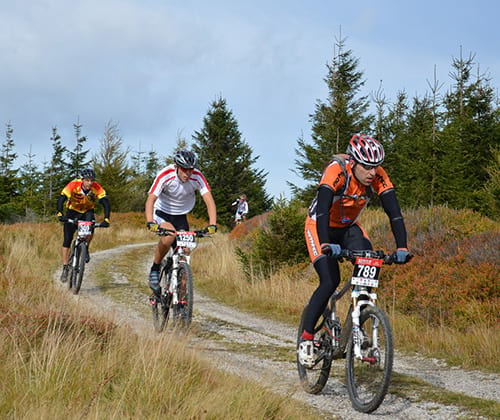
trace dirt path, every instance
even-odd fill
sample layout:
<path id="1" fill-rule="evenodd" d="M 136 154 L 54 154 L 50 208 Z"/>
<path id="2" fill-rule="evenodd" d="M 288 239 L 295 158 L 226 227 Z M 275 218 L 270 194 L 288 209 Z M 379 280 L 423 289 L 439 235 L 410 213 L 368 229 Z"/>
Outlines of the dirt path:
<path id="1" fill-rule="evenodd" d="M 326 418 L 364 419 L 373 417 L 399 419 L 454 419 L 470 417 L 455 406 L 447 406 L 433 402 L 419 400 L 418 396 L 413 395 L 397 396 L 389 393 L 380 408 L 371 416 L 358 413 L 351 408 L 346 388 L 334 374 L 320 395 L 310 395 L 301 390 L 295 365 L 295 327 L 247 314 L 219 303 L 195 292 L 195 311 L 191 339 L 192 346 L 198 349 L 205 359 L 220 369 L 234 373 L 244 378 L 258 382 L 272 390 L 304 402 L 324 412 Z M 477 372 L 468 372 L 454 368 L 448 368 L 440 361 L 415 356 L 411 357 L 396 354 L 394 369 L 395 373 L 416 376 L 437 387 L 470 396 L 500 402 L 500 375 L 490 375 Z M 110 250 L 93 253 L 80 294 L 75 299 L 86 302 L 121 324 L 127 325 L 140 334 L 154 335 L 146 295 L 138 293 L 132 297 L 128 296 L 129 303 L 118 303 L 103 294 L 93 281 L 92 271 L 99 263 L 134 248 L 150 246 L 152 244 L 137 244 L 124 246 Z M 126 273 L 110 273 L 116 283 L 123 287 L 129 282 Z M 332 367 L 332 373 L 343 368 L 343 362 L 337 361 L 340 365 Z"/>

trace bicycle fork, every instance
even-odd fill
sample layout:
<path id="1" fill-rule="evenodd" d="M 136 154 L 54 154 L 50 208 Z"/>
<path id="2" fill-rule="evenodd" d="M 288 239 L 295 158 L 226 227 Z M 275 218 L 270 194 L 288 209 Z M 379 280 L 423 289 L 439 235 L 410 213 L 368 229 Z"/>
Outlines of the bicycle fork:
<path id="1" fill-rule="evenodd" d="M 369 340 L 362 328 L 360 328 L 360 320 L 361 308 L 366 305 L 375 306 L 375 302 L 378 296 L 374 293 L 370 293 L 364 288 L 356 290 L 356 289 L 352 291 L 352 307 L 354 308 L 351 315 L 352 319 L 352 331 L 353 349 L 356 360 L 357 359 L 370 364 L 374 364 L 378 362 L 375 356 L 363 356 L 362 351 L 362 345 L 368 340 Z M 370 347 L 374 348 L 378 348 L 378 319 L 375 317 L 371 332 L 372 336 L 371 338 L 372 342 Z"/>

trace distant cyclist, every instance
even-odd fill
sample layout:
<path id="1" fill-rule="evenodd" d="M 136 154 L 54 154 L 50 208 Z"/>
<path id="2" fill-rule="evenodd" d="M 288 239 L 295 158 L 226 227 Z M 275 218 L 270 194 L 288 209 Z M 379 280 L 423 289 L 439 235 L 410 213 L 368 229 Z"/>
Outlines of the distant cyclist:
<path id="1" fill-rule="evenodd" d="M 232 207 L 236 207 L 235 216 L 234 215 L 235 224 L 238 224 L 246 220 L 249 209 L 247 198 L 246 194 L 241 194 L 239 198 L 231 204 Z"/>
<path id="2" fill-rule="evenodd" d="M 372 193 L 379 195 L 384 210 L 389 218 L 397 249 L 394 253 L 396 263 L 403 264 L 409 260 L 406 229 L 393 185 L 381 165 L 384 160 L 384 149 L 376 139 L 363 134 L 357 134 L 352 137 L 347 148 L 347 154 L 332 160 L 323 172 L 317 194 L 310 207 L 305 224 L 305 237 L 310 258 L 319 277 L 320 284 L 310 298 L 302 335 L 302 341 L 299 346 L 299 360 L 305 367 L 312 367 L 315 361 L 314 330 L 317 321 L 340 282 L 339 262 L 336 258 L 340 256 L 341 249 L 360 250 L 373 249 L 367 234 L 357 222 L 358 217 L 367 204 Z"/>
<path id="3" fill-rule="evenodd" d="M 110 204 L 103 187 L 95 181 L 96 175 L 93 169 L 83 169 L 80 173 L 80 178 L 75 179 L 67 184 L 62 191 L 57 202 L 57 216 L 60 221 L 64 222 L 68 219 L 90 221 L 95 220 L 95 216 L 94 209 L 97 202 L 101 203 L 104 209 L 104 222 L 101 222 L 101 226 L 108 227 L 110 222 Z M 68 265 L 71 243 L 75 232 L 77 228 L 76 225 L 69 223 L 64 223 L 64 236 L 62 248 L 62 261 L 63 267 L 61 277 L 61 281 L 66 282 L 68 273 Z M 65 202 L 67 211 L 63 216 L 63 209 Z M 93 235 L 88 238 L 88 244 L 90 245 Z M 90 261 L 90 255 L 88 252 L 86 262 Z"/>
<path id="4" fill-rule="evenodd" d="M 187 215 L 193 208 L 195 204 L 195 194 L 198 190 L 207 208 L 209 224 L 206 230 L 210 233 L 215 233 L 217 229 L 217 218 L 216 205 L 209 184 L 203 175 L 196 167 L 197 160 L 193 151 L 181 150 L 174 155 L 174 164 L 169 165 L 160 170 L 149 190 L 147 200 L 145 204 L 145 215 L 148 229 L 155 232 L 159 227 L 174 230 L 189 230 Z M 161 261 L 167 253 L 174 241 L 175 236 L 162 236 L 157 246 L 149 275 L 149 286 L 156 295 L 160 294 L 159 275 Z"/>

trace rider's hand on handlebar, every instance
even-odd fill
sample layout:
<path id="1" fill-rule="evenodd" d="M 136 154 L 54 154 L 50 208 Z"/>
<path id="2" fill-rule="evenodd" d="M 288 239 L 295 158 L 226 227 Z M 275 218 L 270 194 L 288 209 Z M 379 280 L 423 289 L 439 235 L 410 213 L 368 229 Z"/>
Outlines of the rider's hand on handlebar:
<path id="1" fill-rule="evenodd" d="M 207 233 L 211 234 L 215 234 L 217 231 L 217 226 L 214 224 L 210 224 L 212 225 L 207 225 L 209 226 L 205 229 Z"/>
<path id="2" fill-rule="evenodd" d="M 408 249 L 404 248 L 398 248 L 392 255 L 392 256 L 394 263 L 399 264 L 404 264 L 406 263 L 411 259 Z"/>
<path id="3" fill-rule="evenodd" d="M 322 254 L 330 256 L 337 258 L 341 256 L 341 252 L 342 250 L 339 244 L 331 244 L 325 243 L 321 245 L 321 250 Z"/>
<path id="4" fill-rule="evenodd" d="M 109 218 L 104 218 L 104 221 L 100 223 L 100 227 L 104 227 L 105 228 L 110 226 L 110 222 Z"/>
<path id="5" fill-rule="evenodd" d="M 157 223 L 150 221 L 149 220 L 146 224 L 149 231 L 154 232 L 158 232 L 159 226 Z"/>
<path id="6" fill-rule="evenodd" d="M 61 212 L 58 212 L 57 215 L 58 220 L 61 222 L 65 222 L 67 221 L 67 217 L 62 214 Z"/>

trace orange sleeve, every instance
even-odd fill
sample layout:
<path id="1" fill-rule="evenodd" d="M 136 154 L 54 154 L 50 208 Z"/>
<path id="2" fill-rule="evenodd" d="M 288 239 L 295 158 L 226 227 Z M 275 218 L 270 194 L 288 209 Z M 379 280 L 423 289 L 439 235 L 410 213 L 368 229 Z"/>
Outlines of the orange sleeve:
<path id="1" fill-rule="evenodd" d="M 393 189 L 394 187 L 389 177 L 384 169 L 380 166 L 379 166 L 376 173 L 375 178 L 372 184 L 372 186 L 375 192 L 379 195 L 386 191 L 390 189 Z"/>
<path id="2" fill-rule="evenodd" d="M 339 191 L 343 186 L 345 182 L 343 171 L 339 163 L 335 161 L 328 165 L 323 174 L 319 185 L 325 185 L 331 188 L 335 191 Z"/>

